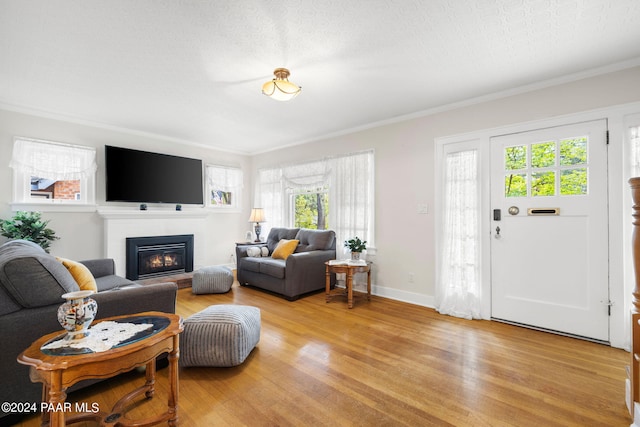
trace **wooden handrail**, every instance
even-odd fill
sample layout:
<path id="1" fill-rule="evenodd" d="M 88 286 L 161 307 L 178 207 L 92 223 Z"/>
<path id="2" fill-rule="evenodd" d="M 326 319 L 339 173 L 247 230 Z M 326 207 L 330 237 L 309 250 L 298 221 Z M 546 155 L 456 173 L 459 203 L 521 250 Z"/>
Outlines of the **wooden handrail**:
<path id="1" fill-rule="evenodd" d="M 629 182 L 632 192 L 633 208 L 632 215 L 633 219 L 632 248 L 632 252 L 635 275 L 635 282 L 632 294 L 631 321 L 631 365 L 630 363 L 631 401 L 632 405 L 629 409 L 633 418 L 635 402 L 640 402 L 640 362 L 637 357 L 640 353 L 640 325 L 638 322 L 640 319 L 640 177 L 630 178 Z"/>

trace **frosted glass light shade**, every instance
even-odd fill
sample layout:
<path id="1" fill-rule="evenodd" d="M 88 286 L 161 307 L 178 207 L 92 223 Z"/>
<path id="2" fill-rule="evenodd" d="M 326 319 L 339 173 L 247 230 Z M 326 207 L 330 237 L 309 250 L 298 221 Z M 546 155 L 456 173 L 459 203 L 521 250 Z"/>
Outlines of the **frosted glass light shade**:
<path id="1" fill-rule="evenodd" d="M 263 84 L 262 89 L 263 94 L 270 97 L 275 100 L 282 101 L 287 101 L 296 97 L 301 91 L 301 87 L 293 83 L 288 80 L 289 72 L 286 68 L 278 68 L 273 72 L 276 78 Z"/>

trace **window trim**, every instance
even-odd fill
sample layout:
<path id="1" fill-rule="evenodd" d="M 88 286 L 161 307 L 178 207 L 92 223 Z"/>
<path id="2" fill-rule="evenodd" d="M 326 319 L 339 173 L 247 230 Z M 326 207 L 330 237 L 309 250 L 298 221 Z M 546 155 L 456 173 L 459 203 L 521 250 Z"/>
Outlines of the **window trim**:
<path id="1" fill-rule="evenodd" d="M 205 167 L 205 208 L 215 210 L 220 212 L 235 213 L 241 212 L 242 191 L 244 184 L 244 174 L 242 168 L 238 167 L 210 164 L 206 164 Z M 229 186 L 222 186 L 219 190 L 228 191 L 232 193 L 232 203 L 229 205 L 214 205 L 210 203 L 210 199 L 211 191 L 215 190 L 208 172 L 212 169 L 233 171 L 239 174 L 239 184 L 236 186 L 229 184 Z"/>
<path id="2" fill-rule="evenodd" d="M 20 141 L 30 142 L 54 146 L 71 147 L 90 151 L 94 153 L 93 166 L 85 176 L 75 178 L 81 181 L 81 195 L 80 199 L 44 199 L 40 198 L 33 202 L 30 196 L 31 192 L 31 185 L 30 185 L 32 173 L 22 170 L 18 167 L 9 165 L 13 168 L 12 200 L 10 204 L 12 211 L 26 210 L 30 210 L 62 212 L 86 212 L 95 211 L 96 207 L 96 178 L 97 170 L 95 156 L 97 151 L 95 147 L 77 145 L 54 141 L 15 136 L 14 139 L 14 152 L 12 155 L 12 164 L 15 157 L 15 150 L 16 144 Z"/>

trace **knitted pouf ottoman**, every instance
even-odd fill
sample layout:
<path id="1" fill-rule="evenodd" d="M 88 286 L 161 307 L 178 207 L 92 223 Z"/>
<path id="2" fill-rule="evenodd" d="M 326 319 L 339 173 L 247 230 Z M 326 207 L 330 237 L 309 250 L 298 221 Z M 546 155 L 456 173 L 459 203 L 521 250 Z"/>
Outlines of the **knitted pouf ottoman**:
<path id="1" fill-rule="evenodd" d="M 227 293 L 231 288 L 234 280 L 232 271 L 228 268 L 223 266 L 208 266 L 198 270 L 193 274 L 192 283 L 192 294 Z"/>
<path id="2" fill-rule="evenodd" d="M 241 364 L 259 342 L 261 326 L 260 309 L 256 307 L 239 305 L 213 305 L 191 316 L 184 321 L 184 330 L 180 338 L 180 345 L 181 355 L 179 361 L 183 367 L 193 366 L 229 367 Z"/>

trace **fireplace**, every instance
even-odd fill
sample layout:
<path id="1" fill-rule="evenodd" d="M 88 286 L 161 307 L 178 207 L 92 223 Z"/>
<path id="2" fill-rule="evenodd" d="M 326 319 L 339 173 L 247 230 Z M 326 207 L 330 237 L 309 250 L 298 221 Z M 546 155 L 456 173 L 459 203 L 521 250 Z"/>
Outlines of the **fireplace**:
<path id="1" fill-rule="evenodd" d="M 156 236 L 126 238 L 126 277 L 131 280 L 136 280 L 181 273 L 193 271 L 194 245 L 194 235 L 184 235 Z"/>

